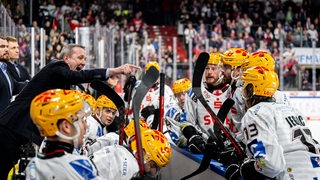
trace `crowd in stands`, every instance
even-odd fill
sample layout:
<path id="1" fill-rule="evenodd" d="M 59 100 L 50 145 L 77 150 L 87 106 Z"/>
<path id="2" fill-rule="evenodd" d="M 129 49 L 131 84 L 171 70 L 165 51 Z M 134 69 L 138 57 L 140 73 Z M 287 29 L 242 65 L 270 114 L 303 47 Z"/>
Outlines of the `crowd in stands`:
<path id="1" fill-rule="evenodd" d="M 280 43 L 282 39 L 284 47 L 312 47 L 312 42 L 316 42 L 316 47 L 320 46 L 318 33 L 320 29 L 319 14 L 316 10 L 317 6 L 313 1 L 294 1 L 290 0 L 284 1 L 229 1 L 201 0 L 161 1 L 150 2 L 140 1 L 102 1 L 96 0 L 92 1 L 70 0 L 65 1 L 51 0 L 43 0 L 38 2 L 33 21 L 30 25 L 26 22 L 28 5 L 21 0 L 16 4 L 10 4 L 5 5 L 8 12 L 14 20 L 18 28 L 21 57 L 21 62 L 28 66 L 30 62 L 30 34 L 26 31 L 27 27 L 34 27 L 37 35 L 35 38 L 39 40 L 40 28 L 44 28 L 46 35 L 46 62 L 57 57 L 62 47 L 66 44 L 75 42 L 75 35 L 74 28 L 79 27 L 103 27 L 116 30 L 115 43 L 120 38 L 120 31 L 124 32 L 128 45 L 135 35 L 136 47 L 140 52 L 139 62 L 142 66 L 151 59 L 157 58 L 159 44 L 156 37 L 149 37 L 148 42 L 143 39 L 148 37 L 149 25 L 153 24 L 152 20 L 164 24 L 182 24 L 184 28 L 184 33 L 179 39 L 185 43 L 187 52 L 187 46 L 192 40 L 193 54 L 203 51 L 208 38 L 210 52 L 218 51 L 222 52 L 231 47 L 244 47 L 249 53 L 261 49 L 269 50 L 277 61 L 279 60 L 280 50 Z M 172 62 L 172 51 L 167 47 L 162 47 L 162 56 L 166 63 Z M 162 17 L 166 20 L 160 21 L 157 16 L 153 19 L 150 15 L 161 15 L 166 12 L 172 15 Z M 284 64 L 284 72 L 287 73 L 286 68 L 290 58 L 286 58 Z M 154 9 L 154 14 L 150 13 L 150 9 L 159 5 L 161 10 Z M 36 62 L 40 59 L 39 52 L 35 52 Z M 310 75 L 307 80 L 306 84 L 311 82 Z M 177 8 L 172 11 L 168 7 Z M 300 66 L 295 64 L 300 72 Z M 39 49 L 40 43 L 35 45 Z"/>

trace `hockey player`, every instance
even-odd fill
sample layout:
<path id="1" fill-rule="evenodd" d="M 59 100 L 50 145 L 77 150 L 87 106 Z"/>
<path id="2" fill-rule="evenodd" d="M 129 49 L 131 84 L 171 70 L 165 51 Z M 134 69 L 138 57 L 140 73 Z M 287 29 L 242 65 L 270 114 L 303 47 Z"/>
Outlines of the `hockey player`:
<path id="1" fill-rule="evenodd" d="M 320 166 L 319 162 L 320 158 L 319 152 L 320 146 L 312 137 L 304 115 L 297 109 L 284 103 L 277 103 L 273 97 L 278 87 L 279 83 L 277 74 L 273 71 L 261 66 L 256 66 L 243 71 L 242 79 L 244 83 L 243 97 L 245 105 L 248 110 L 241 121 L 240 129 L 244 137 L 244 142 L 247 147 L 247 154 L 250 159 L 243 162 L 240 166 L 236 165 L 232 165 L 228 167 L 225 175 L 226 179 L 237 179 L 240 174 L 245 179 L 264 179 L 263 177 L 279 179 L 293 179 L 297 180 L 312 179 L 320 179 Z"/>
<path id="2" fill-rule="evenodd" d="M 191 89 L 192 85 L 190 80 L 186 78 L 182 78 L 175 81 L 172 88 L 173 92 L 178 103 L 173 105 L 169 107 L 167 113 L 166 111 L 165 117 L 166 127 L 171 139 L 176 145 L 180 147 L 184 147 L 187 145 L 187 141 L 185 137 L 183 135 L 180 128 L 181 124 L 186 121 L 186 113 L 184 110 L 185 97 L 187 92 Z"/>
<path id="3" fill-rule="evenodd" d="M 95 110 L 94 114 L 93 114 L 87 118 L 87 122 L 88 128 L 87 132 L 85 136 L 85 144 L 90 143 L 92 143 L 96 139 L 108 133 L 106 128 L 113 122 L 117 113 L 117 108 L 115 104 L 108 98 L 104 95 L 102 95 L 97 98 L 95 106 Z M 119 138 L 115 134 L 117 141 Z M 118 140 L 117 142 L 114 143 L 118 143 Z"/>
<path id="4" fill-rule="evenodd" d="M 246 71 L 248 68 L 256 66 L 262 66 L 270 70 L 270 71 L 274 71 L 275 69 L 275 62 L 273 58 L 268 52 L 264 51 L 257 51 L 251 54 L 250 54 L 248 58 L 244 60 L 244 62 L 241 66 L 242 71 Z M 241 79 L 240 78 L 237 84 L 237 87 L 232 97 L 235 102 L 234 109 L 235 107 L 235 111 L 231 111 L 234 128 L 233 130 L 237 131 L 239 130 L 240 122 L 245 113 L 246 110 L 244 102 L 242 97 L 243 87 L 242 88 L 243 83 Z M 278 90 L 277 90 L 273 96 L 277 103 L 283 103 L 289 105 L 290 105 L 290 100 L 288 96 L 284 93 Z M 235 112 L 237 113 L 232 113 Z"/>
<path id="5" fill-rule="evenodd" d="M 226 51 L 223 54 L 222 62 L 223 62 L 224 73 L 225 83 L 229 84 L 229 87 L 227 91 L 229 93 L 226 93 L 227 97 L 232 98 L 236 102 L 234 95 L 235 92 L 237 87 L 241 84 L 240 78 L 242 73 L 242 69 L 241 68 L 244 63 L 245 63 L 249 56 L 249 54 L 245 49 L 241 48 L 231 48 Z M 229 128 L 231 132 L 236 133 L 238 131 L 234 126 L 233 118 L 237 118 L 238 113 L 237 110 L 236 106 L 232 107 L 229 113 L 224 122 L 225 125 Z"/>
<path id="6" fill-rule="evenodd" d="M 43 150 L 43 151 L 30 161 L 26 169 L 26 179 L 99 179 L 95 165 L 87 157 L 74 154 L 72 154 L 74 148 L 82 146 L 83 141 L 83 137 L 85 133 L 87 126 L 85 121 L 86 117 L 85 109 L 87 109 L 89 105 L 84 102 L 83 96 L 79 91 L 71 90 L 54 89 L 52 90 L 48 90 L 38 95 L 32 100 L 30 108 L 30 115 L 33 121 L 38 128 L 41 136 L 47 137 L 47 141 Z"/>
<path id="7" fill-rule="evenodd" d="M 158 128 L 160 113 L 159 108 L 160 86 L 159 79 L 154 85 L 153 87 L 149 89 L 148 93 L 145 96 L 141 104 L 141 118 L 143 118 L 152 129 L 156 129 Z M 177 103 L 174 97 L 174 95 L 170 87 L 166 85 L 165 84 L 164 91 L 164 113 L 165 115 L 169 107 L 173 105 L 173 104 Z M 144 69 L 148 70 L 151 66 L 153 66 L 160 71 L 160 67 L 157 61 L 149 61 Z M 135 86 L 136 87 L 138 87 L 139 83 L 139 81 L 138 80 Z M 135 90 L 134 89 L 132 94 L 134 97 L 135 91 Z"/>
<path id="8" fill-rule="evenodd" d="M 183 124 L 182 129 L 183 134 L 188 140 L 188 146 L 190 151 L 194 153 L 202 153 L 204 149 L 204 145 L 209 136 L 208 132 L 207 132 L 209 128 L 212 128 L 213 124 L 212 118 L 203 106 L 200 101 L 198 101 L 191 89 L 186 96 L 185 105 L 185 110 L 187 114 L 187 120 L 188 124 Z M 204 81 L 201 87 L 202 93 L 215 113 L 217 113 L 227 96 L 223 94 L 227 93 L 228 85 L 224 83 L 223 71 L 221 61 L 221 54 L 217 53 L 211 53 L 207 66 L 204 73 Z"/>

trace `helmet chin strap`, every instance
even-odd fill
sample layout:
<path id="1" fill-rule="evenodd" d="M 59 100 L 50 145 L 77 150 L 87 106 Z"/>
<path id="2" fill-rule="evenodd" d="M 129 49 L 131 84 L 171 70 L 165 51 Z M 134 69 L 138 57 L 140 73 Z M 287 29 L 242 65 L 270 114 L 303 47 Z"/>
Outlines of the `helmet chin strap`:
<path id="1" fill-rule="evenodd" d="M 97 112 L 95 115 L 98 119 L 100 123 L 104 125 L 105 127 L 106 125 L 101 119 L 103 109 L 100 109 L 99 112 L 100 112 L 98 117 Z"/>
<path id="2" fill-rule="evenodd" d="M 78 148 L 80 146 L 78 141 L 78 137 L 80 134 L 80 129 L 79 125 L 77 121 L 76 120 L 73 124 L 76 129 L 77 132 L 76 135 L 75 135 L 71 137 L 67 136 L 63 134 L 59 131 L 56 132 L 56 135 L 61 138 L 67 140 L 72 140 L 73 142 L 74 147 Z"/>
<path id="3" fill-rule="evenodd" d="M 224 76 L 222 72 L 219 73 L 219 78 L 218 79 L 214 84 L 214 86 L 219 85 L 222 81 L 224 78 Z"/>

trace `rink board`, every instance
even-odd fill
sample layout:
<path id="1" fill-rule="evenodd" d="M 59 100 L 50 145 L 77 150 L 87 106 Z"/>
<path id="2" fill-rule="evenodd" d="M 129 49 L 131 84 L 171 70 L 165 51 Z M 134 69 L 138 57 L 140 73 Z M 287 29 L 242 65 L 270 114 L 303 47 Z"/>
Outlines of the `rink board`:
<path id="1" fill-rule="evenodd" d="M 187 149 L 181 148 L 178 147 L 172 144 L 172 156 L 169 164 L 161 170 L 161 179 L 165 180 L 168 179 L 173 179 L 175 180 L 180 179 L 185 176 L 190 174 L 199 168 L 200 163 L 202 159 L 203 155 L 199 154 L 194 154 L 190 153 Z M 195 180 L 199 179 L 203 180 L 207 179 L 224 180 L 224 179 L 223 175 L 225 171 L 225 168 L 221 166 L 222 164 L 212 159 L 209 168 L 205 171 L 192 178 L 189 179 L 191 180 Z"/>
<path id="2" fill-rule="evenodd" d="M 292 106 L 296 107 L 299 111 L 301 111 L 303 115 L 307 118 L 308 124 L 309 127 L 312 133 L 313 138 L 317 140 L 319 143 L 320 139 L 320 130 L 319 132 L 320 126 L 320 91 L 284 91 L 290 98 L 290 102 Z"/>

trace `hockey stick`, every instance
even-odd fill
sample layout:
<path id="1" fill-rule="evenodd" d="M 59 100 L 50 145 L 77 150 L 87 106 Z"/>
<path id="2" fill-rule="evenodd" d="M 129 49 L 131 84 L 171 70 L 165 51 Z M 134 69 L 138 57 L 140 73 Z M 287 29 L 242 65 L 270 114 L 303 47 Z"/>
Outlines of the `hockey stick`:
<path id="1" fill-rule="evenodd" d="M 226 136 L 230 141 L 237 151 L 240 157 L 245 157 L 245 153 L 241 147 L 238 143 L 234 138 L 228 129 L 224 126 L 222 122 L 213 111 L 205 99 L 202 94 L 201 87 L 203 73 L 208 62 L 209 58 L 209 54 L 205 52 L 202 52 L 199 56 L 196 62 L 196 64 L 194 70 L 193 79 L 192 84 L 193 90 L 198 99 L 208 112 L 211 116 L 216 124 L 218 125 L 220 129 Z"/>
<path id="2" fill-rule="evenodd" d="M 160 87 L 159 108 L 160 112 L 159 115 L 160 113 L 159 121 L 160 119 L 158 130 L 161 132 L 163 132 L 164 116 L 164 96 L 165 80 L 165 74 L 161 72 L 160 75 Z"/>
<path id="3" fill-rule="evenodd" d="M 202 160 L 200 164 L 199 168 L 192 173 L 186 176 L 181 179 L 182 180 L 188 179 L 201 173 L 205 171 L 209 166 L 212 158 L 212 154 L 215 150 L 216 147 L 211 145 L 207 144 L 203 156 Z M 228 113 L 232 106 L 233 106 L 234 102 L 233 100 L 228 98 L 222 105 L 217 114 L 217 117 L 220 119 L 224 119 L 226 118 Z M 218 125 L 214 124 L 214 131 L 213 133 L 211 129 L 208 130 L 209 135 L 210 133 L 211 138 L 214 138 L 214 141 L 218 143 L 216 144 L 220 147 L 226 148 L 223 146 L 225 146 L 222 139 L 221 138 L 221 133 L 220 129 Z M 215 128 L 217 127 L 218 129 Z"/>
<path id="4" fill-rule="evenodd" d="M 135 132 L 135 136 L 137 148 L 137 160 L 139 165 L 140 175 L 143 176 L 144 174 L 144 162 L 142 145 L 140 127 L 140 109 L 142 101 L 144 98 L 149 89 L 152 87 L 159 77 L 159 72 L 155 67 L 151 66 L 146 72 L 147 73 L 143 76 L 141 81 L 139 85 L 136 89 L 136 91 L 134 96 L 132 100 L 133 112 L 134 118 Z"/>
<path id="5" fill-rule="evenodd" d="M 124 99 L 127 103 L 127 107 L 124 120 L 121 125 L 121 129 L 119 135 L 120 133 L 119 140 L 120 140 L 119 144 L 122 145 L 124 140 L 125 135 L 124 130 L 125 127 L 129 121 L 128 117 L 129 113 L 130 105 L 132 97 L 132 91 L 134 87 L 136 80 L 135 76 L 129 76 L 124 86 L 123 90 L 125 94 L 124 97 Z"/>
<path id="6" fill-rule="evenodd" d="M 118 110 L 119 114 L 119 118 L 122 124 L 123 122 L 124 124 L 124 111 L 125 105 L 123 99 L 108 85 L 104 82 L 99 80 L 94 80 L 90 83 L 92 88 L 96 90 L 102 94 L 107 96 L 116 106 Z M 119 137 L 119 144 L 122 145 L 123 143 L 123 139 L 121 139 L 121 134 Z"/>

